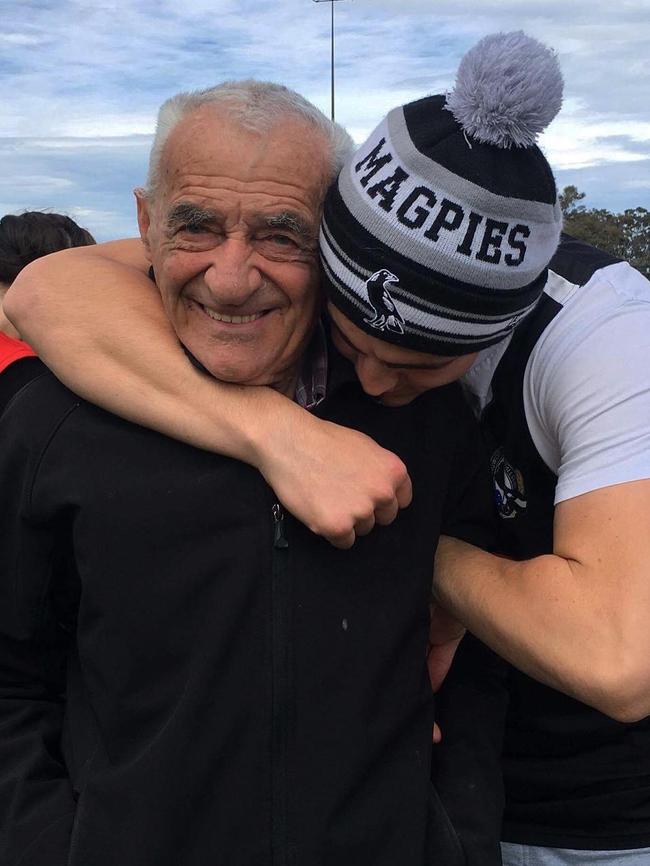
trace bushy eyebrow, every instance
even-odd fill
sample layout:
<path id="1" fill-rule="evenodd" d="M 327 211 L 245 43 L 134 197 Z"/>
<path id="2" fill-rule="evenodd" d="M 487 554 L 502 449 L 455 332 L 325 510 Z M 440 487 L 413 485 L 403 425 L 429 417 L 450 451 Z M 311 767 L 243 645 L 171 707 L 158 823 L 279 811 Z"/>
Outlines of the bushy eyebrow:
<path id="1" fill-rule="evenodd" d="M 169 234 L 179 227 L 201 228 L 201 227 L 218 221 L 219 217 L 215 211 L 205 208 L 193 203 L 181 202 L 174 205 L 167 215 L 166 222 L 166 229 Z"/>
<path id="2" fill-rule="evenodd" d="M 167 233 L 171 234 L 180 227 L 194 229 L 198 229 L 220 223 L 223 217 L 219 212 L 191 202 L 180 202 L 173 206 L 167 215 L 165 223 Z M 256 223 L 264 228 L 285 230 L 290 232 L 307 243 L 315 244 L 317 237 L 316 231 L 312 225 L 299 214 L 293 211 L 288 210 L 265 216 L 260 214 L 251 227 Z"/>
<path id="3" fill-rule="evenodd" d="M 264 224 L 270 228 L 275 228 L 286 229 L 307 240 L 314 240 L 315 236 L 313 228 L 305 219 L 298 214 L 292 211 L 284 211 L 273 215 L 264 219 Z"/>

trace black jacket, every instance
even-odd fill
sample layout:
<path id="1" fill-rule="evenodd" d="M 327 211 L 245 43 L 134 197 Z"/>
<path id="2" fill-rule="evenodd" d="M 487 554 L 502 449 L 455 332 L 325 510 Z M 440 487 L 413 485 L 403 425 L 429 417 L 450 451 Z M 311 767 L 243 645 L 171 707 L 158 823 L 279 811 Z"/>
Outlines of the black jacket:
<path id="1" fill-rule="evenodd" d="M 430 781 L 432 702 L 425 667 L 431 565 L 440 530 L 480 544 L 489 541 L 490 503 L 475 426 L 456 386 L 437 389 L 404 409 L 387 409 L 365 397 L 339 358 L 320 415 L 366 431 L 406 460 L 414 481 L 414 503 L 389 527 L 380 527 L 348 551 L 338 551 L 283 513 L 262 477 L 246 464 L 195 449 L 120 419 L 83 402 L 45 372 L 12 400 L 0 424 L 0 862 L 5 866 L 295 866 L 456 866 L 466 859 Z"/>

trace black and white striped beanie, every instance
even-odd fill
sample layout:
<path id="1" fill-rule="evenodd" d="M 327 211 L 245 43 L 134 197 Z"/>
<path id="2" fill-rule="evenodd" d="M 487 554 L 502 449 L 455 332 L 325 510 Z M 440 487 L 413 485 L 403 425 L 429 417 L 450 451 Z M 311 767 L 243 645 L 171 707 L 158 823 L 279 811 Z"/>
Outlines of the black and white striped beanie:
<path id="1" fill-rule="evenodd" d="M 477 351 L 502 340 L 534 307 L 546 282 L 547 266 L 559 242 L 562 218 L 551 168 L 534 140 L 558 112 L 562 101 L 562 78 L 554 52 L 520 32 L 487 36 L 463 57 L 452 94 L 431 96 L 392 110 L 353 157 L 349 159 L 326 197 L 320 241 L 324 283 L 329 299 L 356 325 L 372 335 L 410 349 L 451 356 Z"/>

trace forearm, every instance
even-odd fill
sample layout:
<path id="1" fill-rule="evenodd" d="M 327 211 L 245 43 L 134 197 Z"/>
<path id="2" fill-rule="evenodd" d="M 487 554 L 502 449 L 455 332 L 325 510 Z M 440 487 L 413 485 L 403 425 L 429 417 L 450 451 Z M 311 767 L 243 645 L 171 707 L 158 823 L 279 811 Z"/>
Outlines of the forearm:
<path id="1" fill-rule="evenodd" d="M 72 391 L 118 415 L 195 446 L 251 463 L 274 482 L 272 462 L 298 453 L 300 444 L 309 439 L 309 432 L 323 429 L 326 425 L 272 389 L 222 383 L 198 370 L 185 355 L 162 307 L 157 290 L 145 272 L 146 262 L 129 266 L 85 249 L 67 251 L 38 261 L 23 270 L 8 296 L 10 313 L 41 358 Z M 84 285 L 82 293 L 67 283 L 68 255 Z M 326 464 L 327 456 L 314 447 L 313 468 L 316 472 Z M 97 291 L 97 285 L 112 286 L 110 291 Z M 312 469 L 303 464 L 304 473 Z"/>
<path id="2" fill-rule="evenodd" d="M 474 633 L 503 657 L 531 676 L 625 722 L 646 715 L 650 710 L 643 695 L 650 686 L 650 664 L 647 671 L 641 669 L 638 661 L 644 649 L 640 636 L 647 629 L 626 599 L 618 581 L 602 582 L 597 568 L 557 554 L 516 562 L 494 556 L 455 539 L 444 539 L 441 544 L 434 585 L 436 597 Z"/>
<path id="3" fill-rule="evenodd" d="M 110 254 L 102 253 L 103 247 L 76 249 L 42 259 L 23 270 L 7 297 L 7 310 L 25 338 L 64 383 L 80 395 L 125 418 L 156 429 L 201 448 L 255 463 L 261 439 L 270 435 L 270 422 L 300 411 L 273 391 L 225 385 L 198 371 L 187 359 L 165 314 L 157 290 L 146 274 L 146 261 L 135 247 L 129 264 L 117 264 Z M 71 266 L 75 272 L 74 280 L 67 278 Z M 126 244 L 117 246 L 122 256 Z M 94 287 L 111 285 L 110 291 Z"/>
<path id="4" fill-rule="evenodd" d="M 557 605 L 553 587 L 564 578 L 572 578 L 567 562 L 553 556 L 543 557 L 524 562 L 516 562 L 494 556 L 456 539 L 444 538 L 440 542 L 434 578 L 434 592 L 440 603 L 456 616 L 475 634 L 503 657 L 532 676 L 558 688 L 569 689 L 571 684 L 565 680 L 566 633 L 563 624 L 567 610 L 574 607 L 568 603 L 568 587 L 565 581 L 562 587 L 562 605 Z"/>
<path id="5" fill-rule="evenodd" d="M 21 272 L 6 297 L 5 308 L 22 334 L 61 381 L 81 396 L 122 417 L 199 447 L 245 461 L 264 471 L 264 458 L 281 449 L 291 454 L 292 446 L 318 422 L 289 400 L 268 388 L 245 387 L 222 383 L 199 371 L 187 358 L 166 315 L 157 290 L 147 273 L 148 265 L 140 241 L 132 240 L 64 251 L 35 261 Z"/>

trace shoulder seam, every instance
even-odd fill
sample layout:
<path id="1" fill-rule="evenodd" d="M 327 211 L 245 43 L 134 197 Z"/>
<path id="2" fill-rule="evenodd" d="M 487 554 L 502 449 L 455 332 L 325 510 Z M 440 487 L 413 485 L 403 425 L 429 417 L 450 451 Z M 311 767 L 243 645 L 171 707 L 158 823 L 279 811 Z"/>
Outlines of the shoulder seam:
<path id="1" fill-rule="evenodd" d="M 35 467 L 34 468 L 29 487 L 28 502 L 28 508 L 31 512 L 33 493 L 37 478 L 38 473 L 48 450 L 54 438 L 63 424 L 67 419 L 80 405 L 80 401 L 76 401 L 73 405 L 68 408 L 51 431 L 46 441 L 41 450 Z"/>
<path id="2" fill-rule="evenodd" d="M 34 489 L 37 481 L 37 477 L 43 461 L 50 446 L 57 433 L 68 418 L 81 404 L 81 400 L 74 393 L 70 392 L 71 397 L 75 399 L 71 404 L 67 405 L 63 412 L 54 423 L 50 430 L 45 436 L 43 444 L 39 446 L 38 456 L 29 481 L 27 500 L 27 509 L 30 514 L 32 510 L 33 498 Z M 12 399 L 6 408 L 11 404 L 32 385 L 42 380 L 45 376 L 50 375 L 50 371 L 45 371 L 37 377 L 26 384 Z"/>

